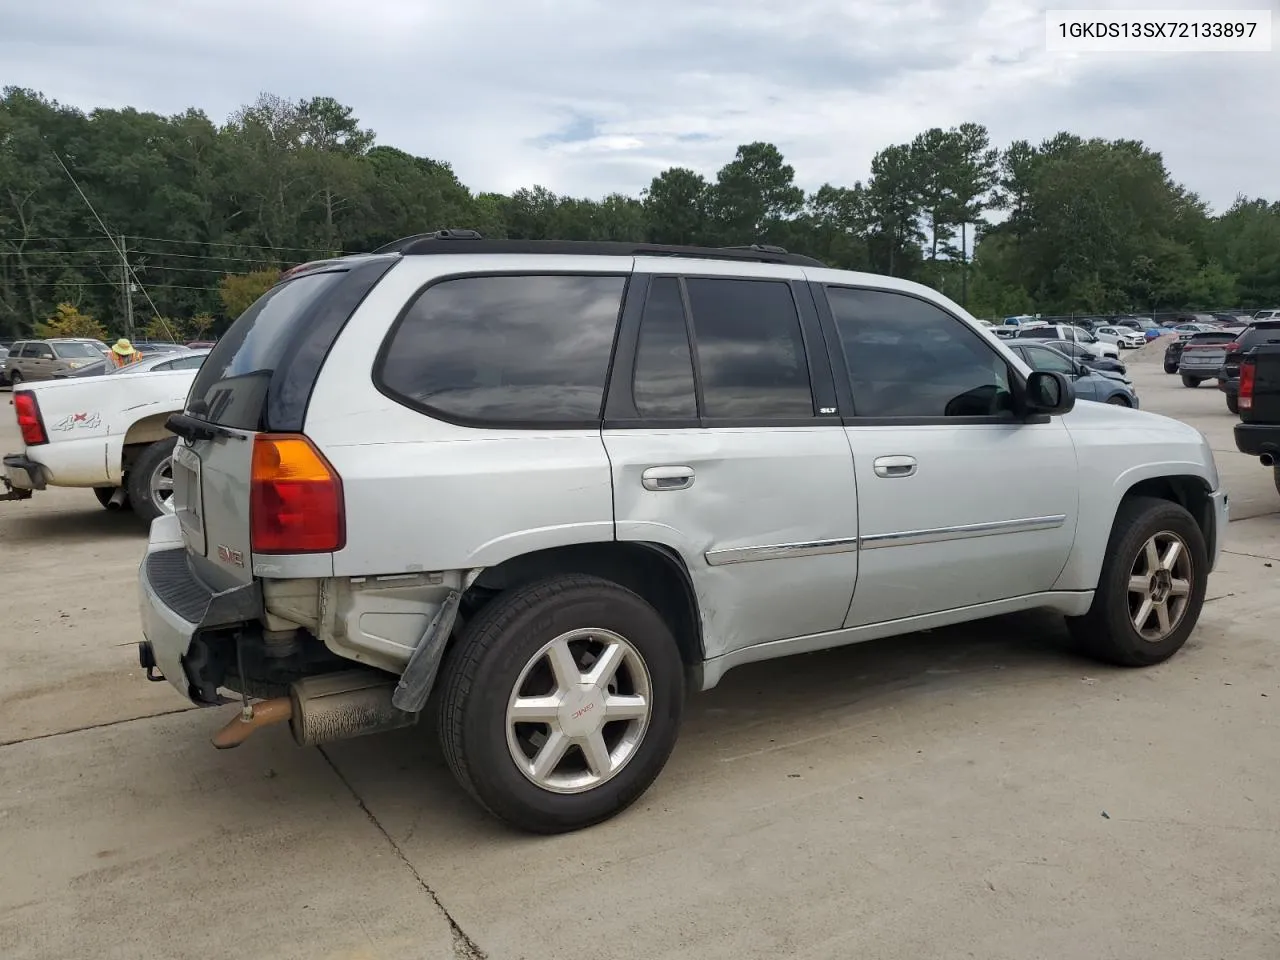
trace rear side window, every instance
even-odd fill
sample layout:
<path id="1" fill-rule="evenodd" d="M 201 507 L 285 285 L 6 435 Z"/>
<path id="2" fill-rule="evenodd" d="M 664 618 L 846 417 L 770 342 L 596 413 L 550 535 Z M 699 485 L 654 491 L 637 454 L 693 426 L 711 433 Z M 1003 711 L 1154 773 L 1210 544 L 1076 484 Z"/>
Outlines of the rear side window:
<path id="1" fill-rule="evenodd" d="M 814 416 L 812 393 L 799 319 L 789 284 L 780 281 L 692 278 L 685 280 L 690 303 L 703 396 L 705 418 L 809 418 Z"/>
<path id="2" fill-rule="evenodd" d="M 187 408 L 188 414 L 234 429 L 259 430 L 272 374 L 287 348 L 294 323 L 315 304 L 342 281 L 345 273 L 338 271 L 303 275 L 273 288 L 263 295 L 240 316 L 208 356 L 192 386 Z"/>
<path id="3" fill-rule="evenodd" d="M 25 349 L 24 356 L 34 358 L 52 358 L 54 354 L 52 349 L 48 344 L 40 343 L 29 343 Z"/>
<path id="4" fill-rule="evenodd" d="M 382 348 L 374 380 L 392 397 L 424 411 L 461 422 L 528 424 L 575 424 L 599 422 L 614 339 L 626 278 L 612 275 L 515 275 L 456 278 L 431 285 L 414 301 Z"/>

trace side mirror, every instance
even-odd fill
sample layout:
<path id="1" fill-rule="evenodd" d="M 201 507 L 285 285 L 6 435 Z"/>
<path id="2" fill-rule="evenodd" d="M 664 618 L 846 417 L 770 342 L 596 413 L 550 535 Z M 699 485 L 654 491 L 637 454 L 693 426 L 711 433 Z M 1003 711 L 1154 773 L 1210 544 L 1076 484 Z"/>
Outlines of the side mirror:
<path id="1" fill-rule="evenodd" d="M 1025 404 L 1026 412 L 1032 414 L 1062 415 L 1074 408 L 1075 399 L 1073 387 L 1066 376 L 1054 371 L 1034 371 L 1027 377 Z"/>

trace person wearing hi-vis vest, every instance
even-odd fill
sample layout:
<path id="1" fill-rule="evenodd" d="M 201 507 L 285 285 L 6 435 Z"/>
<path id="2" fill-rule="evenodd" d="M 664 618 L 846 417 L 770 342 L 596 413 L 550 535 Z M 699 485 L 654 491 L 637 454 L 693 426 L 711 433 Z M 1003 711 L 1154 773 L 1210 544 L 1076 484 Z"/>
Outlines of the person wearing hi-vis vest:
<path id="1" fill-rule="evenodd" d="M 141 352 L 135 349 L 127 338 L 120 338 L 110 349 L 110 359 L 117 369 L 138 361 L 142 358 Z"/>

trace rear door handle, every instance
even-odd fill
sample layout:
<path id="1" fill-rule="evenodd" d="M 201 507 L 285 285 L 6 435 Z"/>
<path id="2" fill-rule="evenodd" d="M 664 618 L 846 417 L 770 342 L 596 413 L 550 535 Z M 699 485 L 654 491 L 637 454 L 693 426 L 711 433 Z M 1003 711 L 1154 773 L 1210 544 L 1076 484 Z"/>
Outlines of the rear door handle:
<path id="1" fill-rule="evenodd" d="M 645 489 L 652 491 L 662 491 L 687 489 L 693 485 L 695 473 L 692 467 L 679 465 L 650 467 L 642 472 L 642 484 Z"/>
<path id="2" fill-rule="evenodd" d="M 905 455 L 882 456 L 874 460 L 873 465 L 874 471 L 877 476 L 883 478 L 893 478 L 908 477 L 914 475 L 917 469 L 917 461 L 913 457 Z"/>

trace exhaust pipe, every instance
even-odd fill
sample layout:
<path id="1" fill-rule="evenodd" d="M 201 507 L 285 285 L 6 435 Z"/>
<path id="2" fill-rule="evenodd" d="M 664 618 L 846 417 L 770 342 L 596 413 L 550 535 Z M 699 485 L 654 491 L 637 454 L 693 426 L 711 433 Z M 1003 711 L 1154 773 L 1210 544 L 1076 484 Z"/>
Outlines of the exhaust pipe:
<path id="1" fill-rule="evenodd" d="M 417 722 L 419 714 L 400 711 L 390 703 L 397 680 L 383 673 L 365 670 L 352 671 L 304 678 L 291 686 L 289 695 L 252 704 L 249 715 L 236 717 L 214 735 L 212 742 L 218 749 L 228 749 L 239 745 L 259 728 L 288 721 L 294 739 L 299 745 L 310 746 L 411 726 Z"/>
<path id="2" fill-rule="evenodd" d="M 1259 456 L 1259 459 L 1262 465 L 1268 467 L 1272 467 L 1276 465 L 1276 460 L 1274 455 L 1270 453 L 1264 453 Z"/>
<path id="3" fill-rule="evenodd" d="M 127 495 L 125 488 L 123 486 L 116 487 L 108 501 L 107 506 L 108 510 L 118 510 L 123 509 Z"/>

